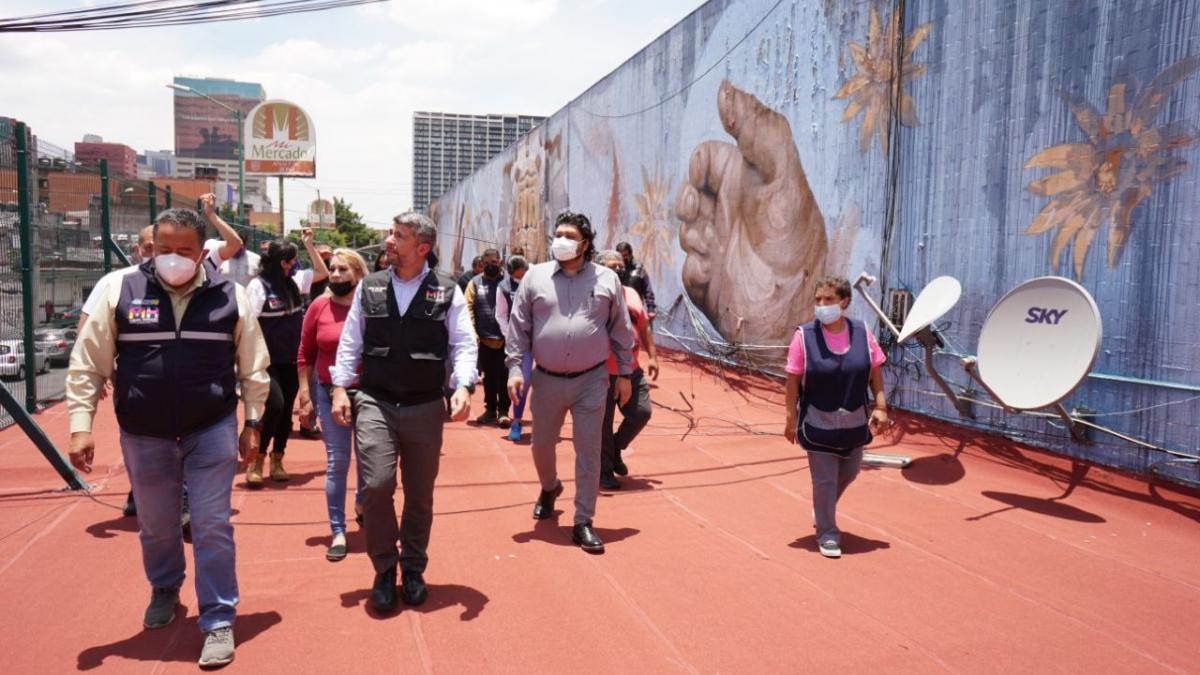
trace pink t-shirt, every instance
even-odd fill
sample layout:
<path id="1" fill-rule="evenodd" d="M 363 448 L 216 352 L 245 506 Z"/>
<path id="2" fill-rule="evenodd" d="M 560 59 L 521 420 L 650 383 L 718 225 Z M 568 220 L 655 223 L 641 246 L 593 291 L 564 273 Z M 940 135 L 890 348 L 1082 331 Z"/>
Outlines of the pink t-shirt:
<path id="1" fill-rule="evenodd" d="M 336 359 L 336 351 L 350 306 L 335 303 L 327 296 L 322 296 L 313 301 L 306 312 L 304 319 L 298 356 L 298 367 L 307 366 L 316 370 L 317 378 L 321 384 L 332 384 L 330 370 Z"/>
<path id="2" fill-rule="evenodd" d="M 637 292 L 632 288 L 624 286 L 626 304 L 631 318 L 634 336 L 634 341 L 632 351 L 632 370 L 637 370 L 640 366 L 638 358 L 638 352 L 640 345 L 641 328 L 648 324 L 649 318 L 646 309 Z M 610 375 L 619 375 L 615 356 L 611 352 L 607 362 L 607 368 Z"/>
<path id="3" fill-rule="evenodd" d="M 785 369 L 788 374 L 799 376 L 803 376 L 806 365 L 806 359 L 803 332 L 803 328 L 797 328 L 788 350 L 788 356 Z M 830 333 L 823 325 L 821 329 L 827 346 L 835 353 L 845 353 L 849 348 L 849 330 L 843 330 L 839 333 Z M 873 333 L 867 330 L 867 338 L 870 354 L 872 370 L 885 363 L 886 358 Z"/>

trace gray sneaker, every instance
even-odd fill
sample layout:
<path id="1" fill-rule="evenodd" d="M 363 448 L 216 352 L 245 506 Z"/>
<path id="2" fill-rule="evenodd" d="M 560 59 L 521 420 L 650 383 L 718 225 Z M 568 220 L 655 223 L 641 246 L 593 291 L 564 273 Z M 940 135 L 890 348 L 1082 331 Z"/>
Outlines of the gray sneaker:
<path id="1" fill-rule="evenodd" d="M 224 626 L 205 633 L 204 643 L 198 665 L 202 668 L 215 668 L 225 666 L 233 661 L 235 652 L 233 626 Z"/>
<path id="2" fill-rule="evenodd" d="M 176 615 L 176 609 L 179 603 L 179 588 L 154 588 L 152 592 L 152 597 L 144 615 L 144 627 L 148 629 L 155 629 L 162 628 L 172 623 Z"/>
<path id="3" fill-rule="evenodd" d="M 839 558 L 842 554 L 839 543 L 835 541 L 829 540 L 824 542 L 820 543 L 819 548 L 821 554 L 828 558 Z"/>

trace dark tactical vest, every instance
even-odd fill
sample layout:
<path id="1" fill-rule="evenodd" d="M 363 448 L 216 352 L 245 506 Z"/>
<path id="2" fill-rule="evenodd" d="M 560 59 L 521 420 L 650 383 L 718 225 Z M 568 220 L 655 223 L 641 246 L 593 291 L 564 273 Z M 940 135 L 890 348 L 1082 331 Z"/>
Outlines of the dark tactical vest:
<path id="1" fill-rule="evenodd" d="M 177 330 L 170 297 L 155 275 L 152 259 L 141 265 L 138 272 L 124 276 L 116 311 L 116 370 L 114 376 L 114 403 L 120 428 L 132 434 L 174 439 L 213 425 L 235 411 L 237 405 L 235 363 L 236 353 L 235 338 L 238 316 L 235 284 L 206 266 L 206 281 L 195 290 Z"/>
<path id="2" fill-rule="evenodd" d="M 417 405 L 442 398 L 449 347 L 449 333 L 446 322 L 457 285 L 454 278 L 438 270 L 429 270 L 404 314 L 399 312 L 390 269 L 370 274 L 363 280 L 360 299 L 365 323 L 360 388 L 372 397 L 385 402 L 401 405 Z"/>
<path id="3" fill-rule="evenodd" d="M 819 322 L 813 321 L 803 327 L 806 364 L 799 406 L 797 439 L 801 446 L 808 450 L 847 456 L 854 449 L 868 444 L 873 438 L 868 425 L 867 395 L 871 366 L 871 359 L 865 323 L 845 320 L 850 333 L 849 348 L 845 354 L 834 354 L 827 345 Z"/>

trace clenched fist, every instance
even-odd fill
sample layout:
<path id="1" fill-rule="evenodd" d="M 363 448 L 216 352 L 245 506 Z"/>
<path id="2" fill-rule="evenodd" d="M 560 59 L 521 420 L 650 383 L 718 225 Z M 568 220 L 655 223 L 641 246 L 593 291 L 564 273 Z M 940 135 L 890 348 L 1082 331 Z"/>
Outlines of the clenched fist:
<path id="1" fill-rule="evenodd" d="M 755 344 L 784 343 L 796 325 L 812 319 L 812 283 L 823 273 L 828 246 L 823 217 L 811 192 L 786 118 L 725 80 L 719 88 L 717 106 L 723 127 L 736 140 L 736 145 L 721 141 L 706 141 L 697 146 L 690 159 L 689 174 L 676 199 L 675 212 L 681 222 L 680 243 L 686 254 L 681 277 L 688 295 L 726 339 Z"/>

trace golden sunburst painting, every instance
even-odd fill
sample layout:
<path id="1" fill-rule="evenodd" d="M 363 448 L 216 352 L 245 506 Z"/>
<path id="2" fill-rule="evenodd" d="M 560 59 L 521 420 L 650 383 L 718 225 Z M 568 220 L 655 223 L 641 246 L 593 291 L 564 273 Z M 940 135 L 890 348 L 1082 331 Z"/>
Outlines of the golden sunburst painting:
<path id="1" fill-rule="evenodd" d="M 841 121 L 846 123 L 863 111 L 864 116 L 859 135 L 860 151 L 866 154 L 873 136 L 878 135 L 882 151 L 887 155 L 893 103 L 898 97 L 900 123 L 911 128 L 919 124 L 913 100 L 903 87 L 925 74 L 928 64 L 912 62 L 912 57 L 932 29 L 932 23 L 923 24 L 903 39 L 902 52 L 897 66 L 897 36 L 902 35 L 899 12 L 893 12 L 888 18 L 884 29 L 878 12 L 873 5 L 870 10 L 869 29 L 866 46 L 850 41 L 848 48 L 857 72 L 835 94 L 836 99 L 850 99 Z"/>
<path id="2" fill-rule="evenodd" d="M 1160 109 L 1177 85 L 1200 70 L 1200 55 L 1187 58 L 1164 69 L 1142 90 L 1120 81 L 1109 88 L 1105 112 L 1101 112 L 1088 101 L 1063 94 L 1076 123 L 1086 136 L 1084 142 L 1055 145 L 1038 152 L 1026 162 L 1025 169 L 1053 169 L 1054 173 L 1031 182 L 1027 187 L 1034 194 L 1050 198 L 1025 232 L 1035 236 L 1058 228 L 1049 253 L 1056 271 L 1068 244 L 1072 242 L 1075 277 L 1081 277 L 1086 256 L 1099 231 L 1108 225 L 1107 266 L 1112 269 L 1131 231 L 1133 210 L 1153 193 L 1154 186 L 1169 181 L 1187 168 L 1187 162 L 1173 154 L 1176 150 L 1194 144 L 1200 137 L 1192 125 L 1183 121 L 1156 122 Z"/>
<path id="3" fill-rule="evenodd" d="M 663 177 L 661 167 L 656 165 L 652 175 L 642 168 L 642 193 L 635 195 L 637 219 L 630 228 L 629 233 L 639 239 L 638 258 L 653 278 L 659 278 L 664 267 L 670 267 L 671 243 L 675 237 L 668 202 L 670 190 L 670 180 Z"/>

